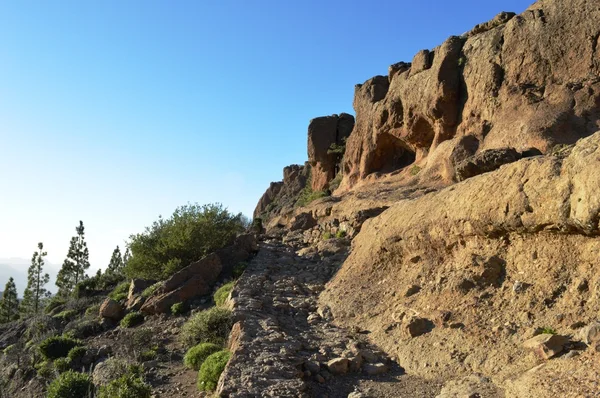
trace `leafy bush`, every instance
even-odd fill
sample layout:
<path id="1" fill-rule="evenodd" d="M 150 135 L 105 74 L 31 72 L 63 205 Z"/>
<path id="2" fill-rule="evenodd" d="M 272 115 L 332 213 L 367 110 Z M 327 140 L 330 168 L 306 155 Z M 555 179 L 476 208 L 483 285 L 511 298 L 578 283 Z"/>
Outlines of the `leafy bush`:
<path id="1" fill-rule="evenodd" d="M 234 285 L 234 282 L 230 282 L 222 286 L 215 292 L 214 297 L 214 301 L 217 306 L 223 306 L 232 290 Z"/>
<path id="2" fill-rule="evenodd" d="M 89 375 L 72 371 L 68 371 L 63 373 L 49 385 L 48 389 L 47 398 L 86 398 L 92 395 L 94 387 Z"/>
<path id="3" fill-rule="evenodd" d="M 104 386 L 100 387 L 98 395 L 98 398 L 150 398 L 151 394 L 151 389 L 149 385 L 145 384 L 141 377 L 133 373 L 128 373 L 111 382 Z"/>
<path id="4" fill-rule="evenodd" d="M 136 326 L 144 322 L 144 316 L 140 313 L 135 311 L 128 314 L 121 320 L 120 325 L 123 328 L 128 328 Z"/>
<path id="5" fill-rule="evenodd" d="M 156 359 L 158 354 L 157 354 L 156 350 L 151 349 L 143 352 L 139 355 L 139 360 L 143 362 L 150 361 Z"/>
<path id="6" fill-rule="evenodd" d="M 323 233 L 322 238 L 324 240 L 328 240 L 333 238 L 333 236 L 331 232 L 327 231 Z"/>
<path id="7" fill-rule="evenodd" d="M 180 303 L 173 304 L 171 307 L 171 313 L 174 315 L 181 315 L 185 313 L 186 312 L 186 308 L 185 304 L 180 302 Z"/>
<path id="8" fill-rule="evenodd" d="M 71 361 L 70 359 L 65 357 L 66 358 L 57 358 L 53 363 L 55 368 L 59 373 L 63 373 L 71 369 Z"/>
<path id="9" fill-rule="evenodd" d="M 125 272 L 129 277 L 160 280 L 168 277 L 182 268 L 212 252 L 231 243 L 237 234 L 243 232 L 246 227 L 246 221 L 241 213 L 234 215 L 230 213 L 220 204 L 210 204 L 201 206 L 196 204 L 189 204 L 177 208 L 171 217 L 167 219 L 161 217 L 142 233 L 130 236 L 130 247 L 132 256 L 125 268 Z"/>
<path id="10" fill-rule="evenodd" d="M 100 294 L 108 290 L 113 288 L 125 279 L 124 275 L 112 272 L 107 272 L 103 274 L 96 275 L 78 283 L 74 291 L 74 295 L 79 298 L 84 297 L 89 297 Z"/>
<path id="11" fill-rule="evenodd" d="M 231 313 L 228 309 L 218 307 L 214 307 L 207 310 L 202 311 L 192 316 L 182 327 L 180 337 L 182 341 L 188 348 L 202 342 L 208 342 L 221 345 L 225 342 L 233 325 Z"/>
<path id="12" fill-rule="evenodd" d="M 540 332 L 540 334 L 550 334 L 554 335 L 557 334 L 556 330 L 550 327 L 543 327 Z"/>
<path id="13" fill-rule="evenodd" d="M 162 284 L 161 282 L 158 282 L 154 284 L 145 289 L 144 290 L 141 294 L 141 295 L 143 298 L 147 298 L 151 296 Z"/>
<path id="14" fill-rule="evenodd" d="M 63 298 L 58 296 L 53 296 L 48 302 L 44 310 L 45 313 L 50 314 L 54 311 L 53 310 L 60 306 L 64 305 L 67 301 Z"/>
<path id="15" fill-rule="evenodd" d="M 202 343 L 193 347 L 188 350 L 184 357 L 184 365 L 189 368 L 198 371 L 203 363 L 207 357 L 216 352 L 221 351 L 222 347 L 218 345 L 210 343 Z"/>
<path id="16" fill-rule="evenodd" d="M 70 323 L 66 326 L 64 330 L 64 334 L 69 336 L 75 338 L 81 339 L 93 336 L 98 334 L 102 331 L 102 327 L 99 321 L 95 319 L 81 319 Z"/>
<path id="17" fill-rule="evenodd" d="M 55 374 L 55 370 L 51 362 L 47 361 L 44 361 L 37 364 L 36 364 L 35 368 L 36 368 L 37 375 L 43 379 L 48 380 L 54 378 Z"/>
<path id="18" fill-rule="evenodd" d="M 228 350 L 223 350 L 210 355 L 206 359 L 202 365 L 198 374 L 198 389 L 201 391 L 213 391 L 216 389 L 219 378 L 226 366 L 231 354 Z"/>
<path id="19" fill-rule="evenodd" d="M 245 262 L 241 262 L 234 266 L 232 273 L 233 278 L 238 279 L 243 273 L 247 267 L 248 264 Z"/>
<path id="20" fill-rule="evenodd" d="M 87 316 L 99 316 L 99 312 L 101 305 L 102 304 L 94 304 L 86 309 L 85 314 Z"/>
<path id="21" fill-rule="evenodd" d="M 78 315 L 77 311 L 75 310 L 65 310 L 53 316 L 56 319 L 58 319 L 64 322 L 65 321 L 69 321 Z"/>
<path id="22" fill-rule="evenodd" d="M 82 346 L 81 342 L 72 338 L 64 336 L 55 336 L 48 338 L 41 343 L 39 347 L 41 354 L 47 359 L 53 360 L 58 358 L 65 357 L 69 354 L 70 350 L 78 346 Z"/>
<path id="23" fill-rule="evenodd" d="M 75 347 L 70 350 L 67 356 L 71 361 L 76 361 L 82 358 L 86 354 L 87 350 L 86 348 L 82 346 L 77 346 L 79 347 Z"/>
<path id="24" fill-rule="evenodd" d="M 116 301 L 120 301 L 125 299 L 129 296 L 128 295 L 130 284 L 129 282 L 123 282 L 116 286 L 116 287 L 108 296 L 112 299 Z"/>

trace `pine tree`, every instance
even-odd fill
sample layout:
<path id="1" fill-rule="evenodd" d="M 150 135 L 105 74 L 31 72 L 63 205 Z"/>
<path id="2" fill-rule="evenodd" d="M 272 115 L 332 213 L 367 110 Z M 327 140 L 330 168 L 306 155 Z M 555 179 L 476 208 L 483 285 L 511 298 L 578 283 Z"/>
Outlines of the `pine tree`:
<path id="1" fill-rule="evenodd" d="M 20 307 L 21 313 L 28 315 L 37 315 L 43 307 L 43 301 L 50 296 L 49 291 L 44 287 L 50 280 L 49 274 L 43 272 L 43 267 L 45 263 L 44 258 L 47 254 L 47 252 L 43 251 L 43 243 L 39 242 L 38 247 L 39 251 L 34 252 L 28 272 L 28 282 L 27 287 L 24 292 L 23 299 Z"/>
<path id="2" fill-rule="evenodd" d="M 78 283 L 84 280 L 87 276 L 84 272 L 90 267 L 89 260 L 89 253 L 84 236 L 84 228 L 83 223 L 81 220 L 78 227 L 76 227 L 77 236 L 72 237 L 67 257 L 64 262 L 61 269 L 58 274 L 56 284 L 59 288 L 59 294 L 63 296 L 70 294 Z"/>
<path id="3" fill-rule="evenodd" d="M 6 283 L 2 297 L 0 301 L 0 323 L 5 323 L 10 322 L 19 318 L 19 306 L 16 287 L 14 281 L 14 280 L 11 276 L 8 282 Z"/>
<path id="4" fill-rule="evenodd" d="M 107 273 L 121 274 L 123 272 L 124 262 L 123 258 L 121 254 L 119 246 L 117 246 L 115 250 L 113 252 L 107 269 Z"/>

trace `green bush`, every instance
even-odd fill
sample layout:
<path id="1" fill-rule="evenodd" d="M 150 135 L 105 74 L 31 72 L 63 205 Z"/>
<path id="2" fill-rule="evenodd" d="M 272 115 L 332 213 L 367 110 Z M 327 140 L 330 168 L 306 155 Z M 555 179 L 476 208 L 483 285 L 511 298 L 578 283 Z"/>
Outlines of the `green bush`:
<path id="1" fill-rule="evenodd" d="M 225 303 L 234 286 L 234 282 L 230 282 L 222 286 L 215 292 L 214 297 L 214 301 L 217 306 L 223 306 Z"/>
<path id="2" fill-rule="evenodd" d="M 346 231 L 342 230 L 338 230 L 335 236 L 336 236 L 336 238 L 340 239 L 346 237 Z"/>
<path id="3" fill-rule="evenodd" d="M 149 385 L 145 384 L 141 377 L 133 373 L 129 373 L 124 375 L 104 386 L 100 387 L 97 397 L 100 398 L 150 398 L 151 394 L 151 389 Z"/>
<path id="4" fill-rule="evenodd" d="M 47 361 L 43 361 L 35 365 L 35 367 L 37 375 L 43 379 L 48 380 L 54 378 L 55 374 L 55 370 L 51 362 Z"/>
<path id="5" fill-rule="evenodd" d="M 233 323 L 230 310 L 220 307 L 214 307 L 197 313 L 191 317 L 182 327 L 180 337 L 182 341 L 187 347 L 191 347 L 200 343 L 205 342 L 213 343 L 219 345 L 224 344 L 233 325 Z"/>
<path id="6" fill-rule="evenodd" d="M 323 233 L 322 238 L 324 240 L 328 240 L 333 238 L 333 236 L 331 232 L 327 231 Z"/>
<path id="7" fill-rule="evenodd" d="M 117 285 L 125 279 L 124 275 L 112 272 L 107 272 L 103 274 L 96 275 L 78 283 L 74 290 L 74 296 L 79 298 L 84 297 L 89 297 L 100 294 L 109 289 L 113 289 Z"/>
<path id="8" fill-rule="evenodd" d="M 57 358 L 53 363 L 55 368 L 59 373 L 63 373 L 71 369 L 71 360 L 68 358 Z"/>
<path id="9" fill-rule="evenodd" d="M 101 305 L 102 304 L 94 304 L 86 309 L 85 314 L 87 316 L 92 316 L 96 317 L 99 316 L 99 312 Z"/>
<path id="10" fill-rule="evenodd" d="M 550 327 L 543 327 L 540 332 L 540 334 L 550 334 L 554 335 L 557 334 L 556 330 Z"/>
<path id="11" fill-rule="evenodd" d="M 151 349 L 149 350 L 144 351 L 140 354 L 139 359 L 140 361 L 144 362 L 153 360 L 157 358 L 157 354 L 156 350 Z"/>
<path id="12" fill-rule="evenodd" d="M 82 339 L 89 337 L 94 336 L 102 332 L 102 327 L 99 321 L 95 319 L 81 319 L 70 323 L 65 327 L 64 332 L 65 335 L 75 338 Z"/>
<path id="13" fill-rule="evenodd" d="M 129 282 L 123 282 L 116 286 L 116 287 L 108 296 L 112 299 L 116 301 L 121 301 L 127 298 L 129 290 L 130 284 Z"/>
<path id="14" fill-rule="evenodd" d="M 64 322 L 66 321 L 68 322 L 69 321 L 78 315 L 77 311 L 75 310 L 65 310 L 53 316 L 56 319 L 58 319 Z"/>
<path id="15" fill-rule="evenodd" d="M 63 373 L 48 386 L 47 398 L 86 398 L 92 396 L 94 388 L 93 384 L 89 375 L 72 371 L 68 371 Z"/>
<path id="16" fill-rule="evenodd" d="M 52 313 L 56 308 L 66 304 L 66 300 L 64 298 L 57 296 L 53 296 L 48 302 L 45 308 L 44 307 L 44 312 L 48 314 Z"/>
<path id="17" fill-rule="evenodd" d="M 130 247 L 132 256 L 125 268 L 125 272 L 129 277 L 160 280 L 168 277 L 182 268 L 214 251 L 231 243 L 237 234 L 243 232 L 246 227 L 246 221 L 241 213 L 235 215 L 229 212 L 219 204 L 211 204 L 202 206 L 195 204 L 189 204 L 177 208 L 171 217 L 167 219 L 161 217 L 143 232 L 130 237 Z"/>
<path id="18" fill-rule="evenodd" d="M 231 354 L 228 350 L 223 350 L 210 355 L 206 359 L 202 365 L 198 374 L 198 389 L 201 391 L 213 391 L 216 389 L 219 378 L 226 366 Z"/>
<path id="19" fill-rule="evenodd" d="M 238 279 L 243 273 L 247 267 L 248 264 L 245 262 L 241 262 L 234 266 L 232 273 L 233 278 Z"/>
<path id="20" fill-rule="evenodd" d="M 151 296 L 162 284 L 161 282 L 158 282 L 154 284 L 145 289 L 144 290 L 141 294 L 141 295 L 143 298 L 147 298 Z"/>
<path id="21" fill-rule="evenodd" d="M 87 350 L 86 348 L 82 346 L 77 346 L 79 347 L 75 347 L 70 350 L 67 356 L 71 361 L 76 361 L 82 358 L 86 354 Z"/>
<path id="22" fill-rule="evenodd" d="M 201 343 L 189 349 L 186 353 L 184 357 L 184 365 L 189 368 L 198 371 L 205 360 L 209 356 L 214 353 L 222 350 L 222 347 L 218 345 L 210 343 Z"/>
<path id="23" fill-rule="evenodd" d="M 54 336 L 48 338 L 40 343 L 39 349 L 44 358 L 52 360 L 63 357 L 65 357 L 69 354 L 70 350 L 75 347 L 84 345 L 80 341 L 69 337 L 63 336 Z"/>
<path id="24" fill-rule="evenodd" d="M 128 328 L 136 326 L 144 322 L 144 316 L 140 313 L 135 311 L 128 314 L 121 320 L 120 325 L 123 328 Z"/>
<path id="25" fill-rule="evenodd" d="M 171 313 L 174 315 L 181 315 L 185 313 L 187 309 L 186 308 L 185 304 L 180 302 L 180 303 L 173 304 L 171 307 Z"/>

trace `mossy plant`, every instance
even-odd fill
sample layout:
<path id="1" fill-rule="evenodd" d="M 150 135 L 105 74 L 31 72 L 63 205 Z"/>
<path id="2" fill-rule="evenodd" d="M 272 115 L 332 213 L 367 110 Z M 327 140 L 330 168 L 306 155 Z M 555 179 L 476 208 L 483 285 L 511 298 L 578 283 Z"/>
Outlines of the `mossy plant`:
<path id="1" fill-rule="evenodd" d="M 206 359 L 200 368 L 198 375 L 198 389 L 201 391 L 213 391 L 216 389 L 219 378 L 225 367 L 231 355 L 229 351 L 223 350 L 210 355 Z"/>
<path id="2" fill-rule="evenodd" d="M 120 325 L 123 328 L 129 328 L 134 327 L 143 323 L 144 321 L 144 316 L 140 313 L 135 311 L 128 314 L 121 320 Z"/>
<path id="3" fill-rule="evenodd" d="M 225 303 L 234 286 L 234 282 L 230 282 L 228 283 L 227 283 L 222 286 L 215 292 L 214 297 L 215 304 L 218 306 L 223 306 Z"/>
<path id="4" fill-rule="evenodd" d="M 180 303 L 173 304 L 171 307 L 171 314 L 176 316 L 184 314 L 187 310 L 187 309 L 184 303 L 178 302 Z"/>
<path id="5" fill-rule="evenodd" d="M 80 373 L 72 371 L 68 371 L 63 373 L 48 386 L 47 398 L 86 398 L 92 396 L 94 390 L 94 386 L 89 375 L 84 373 Z"/>
<path id="6" fill-rule="evenodd" d="M 214 353 L 222 350 L 222 347 L 218 345 L 210 343 L 202 343 L 193 347 L 188 350 L 184 357 L 184 365 L 189 368 L 198 371 L 208 356 L 212 355 Z"/>
<path id="7" fill-rule="evenodd" d="M 122 282 L 108 295 L 110 298 L 116 301 L 121 301 L 127 298 L 129 290 L 130 284 L 129 282 Z"/>
<path id="8" fill-rule="evenodd" d="M 80 341 L 66 336 L 53 336 L 41 342 L 39 348 L 41 353 L 44 358 L 48 359 L 53 360 L 58 358 L 67 357 L 70 351 L 75 347 L 84 345 Z"/>
<path id="9" fill-rule="evenodd" d="M 185 323 L 181 329 L 180 337 L 182 341 L 188 348 L 203 342 L 208 342 L 220 345 L 224 344 L 233 325 L 231 311 L 222 307 L 214 307 L 195 314 Z"/>

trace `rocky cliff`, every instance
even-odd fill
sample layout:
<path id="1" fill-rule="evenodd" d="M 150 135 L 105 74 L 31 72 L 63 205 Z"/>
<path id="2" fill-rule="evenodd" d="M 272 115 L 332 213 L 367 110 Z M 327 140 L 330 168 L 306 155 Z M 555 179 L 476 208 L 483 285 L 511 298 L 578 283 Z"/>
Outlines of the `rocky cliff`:
<path id="1" fill-rule="evenodd" d="M 355 123 L 346 141 L 342 160 L 324 156 L 337 128 L 336 119 L 321 118 L 309 127 L 309 162 L 304 166 L 305 186 L 295 192 L 332 189 L 332 195 L 301 205 L 281 206 L 271 213 L 260 200 L 256 214 L 264 216 L 267 234 L 294 248 L 300 258 L 327 260 L 332 253 L 339 254 L 344 242 L 352 241 L 348 256 L 319 296 L 318 314 L 307 316 L 365 336 L 409 375 L 424 382 L 400 382 L 394 395 L 376 386 L 362 396 L 399 396 L 408 392 L 428 391 L 419 396 L 457 397 L 462 396 L 518 397 L 549 396 L 589 397 L 600 391 L 600 280 L 598 276 L 600 200 L 600 41 L 600 4 L 596 1 L 539 0 L 520 15 L 506 12 L 460 36 L 453 36 L 434 49 L 420 51 L 411 61 L 390 65 L 387 76 L 376 76 L 355 87 Z M 341 349 L 336 354 L 353 363 L 357 354 Z"/>

